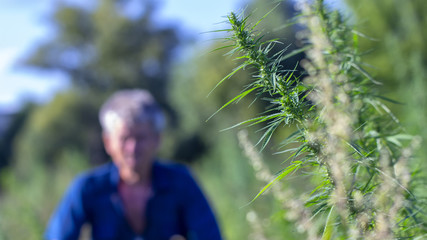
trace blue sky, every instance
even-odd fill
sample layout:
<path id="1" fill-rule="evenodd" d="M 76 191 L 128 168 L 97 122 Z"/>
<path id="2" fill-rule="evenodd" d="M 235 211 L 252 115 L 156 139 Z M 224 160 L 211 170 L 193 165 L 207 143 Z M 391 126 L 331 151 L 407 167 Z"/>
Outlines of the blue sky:
<path id="1" fill-rule="evenodd" d="M 50 33 L 49 25 L 47 23 L 47 17 L 54 4 L 61 0 L 0 0 L 0 28 L 2 32 L 0 39 L 0 111 L 12 111 L 18 107 L 23 100 L 28 99 L 34 100 L 40 102 L 45 102 L 50 100 L 54 93 L 67 87 L 67 82 L 66 77 L 59 74 L 43 72 L 32 69 L 24 69 L 17 66 L 17 62 L 28 54 L 35 47 L 38 42 L 46 38 Z M 158 0 L 163 3 L 159 13 L 159 19 L 163 19 L 168 22 L 180 23 L 185 28 L 196 33 L 200 33 L 221 28 L 219 23 L 224 21 L 227 14 L 232 11 L 239 10 L 247 0 Z M 201 40 L 206 40 L 209 36 L 204 34 L 200 34 Z"/>

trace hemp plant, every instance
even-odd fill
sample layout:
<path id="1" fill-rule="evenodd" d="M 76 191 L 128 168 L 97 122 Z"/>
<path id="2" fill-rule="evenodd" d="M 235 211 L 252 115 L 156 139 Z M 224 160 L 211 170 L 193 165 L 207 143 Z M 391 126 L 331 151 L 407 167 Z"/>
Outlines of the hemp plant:
<path id="1" fill-rule="evenodd" d="M 380 84 L 364 70 L 358 45 L 359 33 L 351 28 L 337 11 L 330 11 L 326 9 L 322 0 L 312 2 L 298 1 L 296 7 L 301 11 L 295 22 L 304 28 L 298 35 L 304 47 L 288 54 L 286 48 L 276 53 L 272 53 L 273 46 L 280 44 L 277 40 L 264 41 L 264 36 L 255 29 L 262 19 L 251 26 L 248 16 L 232 13 L 227 17 L 231 27 L 229 31 L 229 53 L 243 62 L 216 85 L 230 79 L 239 70 L 250 69 L 254 72 L 252 80 L 240 94 L 223 105 L 219 110 L 245 97 L 254 96 L 255 100 L 268 101 L 270 108 L 260 116 L 238 123 L 232 127 L 263 124 L 264 133 L 259 142 L 262 150 L 280 126 L 295 125 L 296 131 L 283 141 L 281 148 L 298 145 L 283 151 L 291 153 L 287 166 L 276 175 L 271 174 L 262 163 L 259 156 L 253 149 L 244 134 L 239 135 L 243 148 L 262 175 L 267 184 L 254 199 L 270 189 L 278 200 L 282 202 L 288 217 L 295 221 L 299 229 L 306 232 L 309 239 L 412 239 L 425 237 L 427 229 L 422 210 L 423 201 L 415 196 L 411 190 L 415 184 L 409 164 L 414 149 L 420 142 L 419 137 L 409 136 L 384 102 L 390 100 L 378 94 Z M 287 176 L 303 169 L 316 179 L 316 184 L 310 193 L 297 196 L 281 184 Z M 303 50 L 307 58 L 300 62 L 306 74 L 297 74 L 295 69 L 283 69 L 280 63 Z"/>

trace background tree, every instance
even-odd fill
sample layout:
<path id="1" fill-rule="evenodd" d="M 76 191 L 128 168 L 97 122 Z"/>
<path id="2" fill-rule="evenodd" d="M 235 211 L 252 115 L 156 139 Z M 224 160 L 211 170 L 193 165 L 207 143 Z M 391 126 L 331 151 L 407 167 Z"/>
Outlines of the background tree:
<path id="1" fill-rule="evenodd" d="M 6 120 L 2 124 L 7 127 L 0 133 L 0 169 L 7 167 L 10 163 L 10 159 L 13 152 L 13 148 L 15 139 L 22 128 L 25 124 L 25 123 L 32 111 L 35 106 L 33 103 L 29 102 L 30 103 L 25 103 L 21 110 L 16 113 L 11 113 L 2 117 Z"/>

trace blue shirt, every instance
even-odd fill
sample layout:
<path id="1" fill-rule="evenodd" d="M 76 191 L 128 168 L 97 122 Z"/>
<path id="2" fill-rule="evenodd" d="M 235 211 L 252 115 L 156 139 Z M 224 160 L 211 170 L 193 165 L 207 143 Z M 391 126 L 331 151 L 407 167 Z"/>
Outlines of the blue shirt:
<path id="1" fill-rule="evenodd" d="M 118 192 L 119 176 L 117 168 L 112 162 L 80 175 L 74 180 L 50 220 L 44 238 L 51 240 L 65 240 L 78 239 L 82 225 L 88 222 L 92 227 L 91 233 L 93 240 L 134 240 L 138 239 L 149 240 L 168 240 L 174 235 L 179 234 L 190 240 L 221 240 L 220 232 L 213 213 L 201 191 L 186 167 L 176 164 L 168 164 L 155 161 L 152 170 L 152 197 L 148 200 L 146 210 L 146 226 L 142 235 L 136 235 L 126 220 L 123 205 Z"/>

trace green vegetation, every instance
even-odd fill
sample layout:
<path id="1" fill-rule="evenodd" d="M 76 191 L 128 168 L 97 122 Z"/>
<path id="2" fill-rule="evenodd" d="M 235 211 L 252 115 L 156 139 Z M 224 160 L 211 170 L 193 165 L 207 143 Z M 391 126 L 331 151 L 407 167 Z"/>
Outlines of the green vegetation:
<path id="1" fill-rule="evenodd" d="M 297 17 L 290 1 L 252 1 L 244 10 L 251 15 L 230 14 L 227 42 L 217 41 L 204 48 L 191 44 L 176 28 L 156 25 L 153 18 L 157 6 L 154 1 L 142 1 L 144 11 L 129 18 L 124 12 L 127 1 L 98 1 L 89 7 L 59 4 L 50 19 L 57 35 L 44 41 L 26 61 L 24 65 L 47 71 L 58 71 L 70 78 L 71 88 L 57 95 L 51 102 L 41 106 L 30 104 L 15 115 L 8 130 L 0 139 L 0 239 L 40 239 L 49 217 L 73 176 L 83 170 L 108 161 L 101 144 L 97 110 L 107 95 L 120 88 L 140 87 L 150 90 L 165 108 L 169 122 L 160 156 L 190 164 L 215 209 L 225 238 L 230 240 L 251 239 L 364 239 L 423 238 L 425 233 L 424 192 L 426 148 L 415 149 L 420 135 L 424 140 L 427 136 L 424 126 L 426 119 L 425 72 L 427 68 L 425 48 L 421 39 L 426 36 L 425 5 L 422 0 L 394 3 L 387 1 L 347 0 L 351 25 L 337 13 L 324 9 L 321 0 L 312 6 L 300 7 L 301 14 Z M 192 48 L 192 54 L 184 58 L 175 58 L 177 50 L 184 46 Z M 397 104 L 387 99 L 394 99 L 405 104 Z M 218 31 L 220 38 L 228 31 Z"/>
<path id="2" fill-rule="evenodd" d="M 389 105 L 399 117 L 406 129 L 414 135 L 418 135 L 425 139 L 427 138 L 427 130 L 425 126 L 427 119 L 427 93 L 425 95 L 427 70 L 427 47 L 425 43 L 427 36 L 427 17 L 426 13 L 427 3 L 421 0 L 408 1 L 403 3 L 395 1 L 380 0 L 376 1 L 360 1 L 348 0 L 346 1 L 353 11 L 355 23 L 360 31 L 371 38 L 367 39 L 360 38 L 360 48 L 364 51 L 369 53 L 361 56 L 368 65 L 375 66 L 368 69 L 383 83 L 384 94 L 398 100 L 401 104 Z M 427 162 L 420 157 L 418 163 L 423 169 L 427 168 Z M 427 148 L 421 147 L 418 153 L 421 157 L 427 155 Z M 427 171 L 423 170 L 423 174 Z"/>
<path id="3" fill-rule="evenodd" d="M 322 0 L 319 0 L 312 4 L 301 0 L 297 5 L 301 12 L 296 21 L 305 28 L 299 34 L 307 57 L 300 63 L 306 71 L 306 77 L 299 76 L 291 69 L 283 69 L 280 63 L 295 52 L 286 53 L 286 49 L 272 54 L 273 45 L 278 44 L 275 40 L 264 41 L 262 32 L 255 31 L 259 21 L 250 26 L 249 18 L 231 13 L 228 18 L 231 26 L 229 39 L 232 49 L 229 53 L 244 61 L 222 80 L 219 85 L 233 76 L 238 70 L 247 69 L 253 71 L 252 82 L 245 86 L 241 93 L 222 106 L 220 110 L 254 92 L 254 100 L 262 99 L 267 101 L 270 107 L 260 116 L 242 122 L 234 126 L 267 123 L 259 142 L 263 149 L 277 129 L 285 125 L 294 125 L 297 129 L 279 145 L 283 152 L 291 152 L 287 166 L 274 176 L 262 167 L 257 170 L 271 176 L 270 180 L 255 198 L 272 188 L 277 200 L 283 204 L 285 212 L 310 239 L 395 239 L 420 238 L 426 235 L 426 224 L 423 209 L 425 202 L 420 196 L 416 196 L 414 191 L 423 186 L 414 176 L 416 172 L 409 164 L 420 141 L 419 137 L 413 137 L 406 132 L 387 106 L 382 102 L 391 100 L 378 94 L 379 83 L 364 69 L 359 47 L 360 34 L 352 30 L 337 11 L 331 12 L 327 10 Z M 279 183 L 295 172 L 299 172 L 311 179 L 312 187 L 308 193 L 298 195 L 288 188 L 283 188 Z M 258 157 L 253 154 L 248 154 L 254 163 Z M 247 147 L 249 152 L 250 144 L 246 143 Z M 247 141 L 242 137 L 242 142 Z"/>

